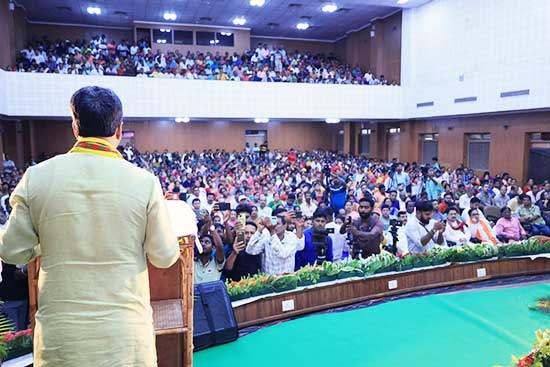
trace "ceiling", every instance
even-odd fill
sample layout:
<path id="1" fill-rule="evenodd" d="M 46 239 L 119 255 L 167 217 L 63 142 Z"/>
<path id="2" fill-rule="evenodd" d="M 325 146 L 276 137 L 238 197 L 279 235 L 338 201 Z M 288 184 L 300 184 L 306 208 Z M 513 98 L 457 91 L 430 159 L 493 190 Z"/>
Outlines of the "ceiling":
<path id="1" fill-rule="evenodd" d="M 322 12 L 321 7 L 328 1 L 322 0 L 266 0 L 264 7 L 251 7 L 248 0 L 37 0 L 15 0 L 16 4 L 24 6 L 29 21 L 67 23 L 117 27 L 132 27 L 134 21 L 162 22 L 167 23 L 163 18 L 164 11 L 174 11 L 178 17 L 174 23 L 220 26 L 233 26 L 232 19 L 238 16 L 243 16 L 248 20 L 244 27 L 250 28 L 253 36 L 264 36 L 327 40 L 335 40 L 342 37 L 348 32 L 362 28 L 373 19 L 390 15 L 401 7 L 408 8 L 425 4 L 431 0 L 411 0 L 403 6 L 397 5 L 397 0 L 332 0 L 340 10 L 331 14 Z M 296 29 L 296 24 L 305 19 L 312 25 L 309 29 L 302 31 Z M 90 6 L 101 7 L 102 15 L 89 15 L 86 9 Z"/>

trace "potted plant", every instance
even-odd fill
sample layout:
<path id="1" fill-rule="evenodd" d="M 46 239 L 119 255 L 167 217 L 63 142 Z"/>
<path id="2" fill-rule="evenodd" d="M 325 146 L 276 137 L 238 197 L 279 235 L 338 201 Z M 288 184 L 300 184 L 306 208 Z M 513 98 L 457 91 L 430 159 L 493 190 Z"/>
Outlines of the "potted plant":
<path id="1" fill-rule="evenodd" d="M 271 285 L 273 281 L 273 276 L 262 274 L 257 274 L 252 277 L 248 278 L 248 283 L 250 287 L 250 292 L 252 297 L 259 296 L 275 292 L 274 291 Z"/>
<path id="2" fill-rule="evenodd" d="M 322 268 L 311 266 L 309 264 L 297 271 L 297 275 L 299 278 L 298 286 L 305 286 L 315 284 L 319 282 L 321 277 Z"/>
<path id="3" fill-rule="evenodd" d="M 299 278 L 297 275 L 293 274 L 287 274 L 276 277 L 272 284 L 273 289 L 277 292 L 282 292 L 294 289 L 298 288 L 297 287 L 298 282 Z"/>

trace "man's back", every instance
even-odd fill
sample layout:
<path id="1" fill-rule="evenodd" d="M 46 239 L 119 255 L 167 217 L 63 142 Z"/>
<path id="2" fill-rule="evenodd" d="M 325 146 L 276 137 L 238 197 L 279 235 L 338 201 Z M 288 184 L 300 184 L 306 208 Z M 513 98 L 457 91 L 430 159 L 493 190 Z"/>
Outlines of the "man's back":
<path id="1" fill-rule="evenodd" d="M 72 153 L 59 156 L 29 169 L 12 197 L 14 208 L 6 233 L 0 237 L 0 255 L 5 261 L 13 263 L 26 263 L 39 254 L 35 245 L 40 244 L 41 268 L 39 278 L 39 307 L 37 315 L 35 353 L 42 366 L 83 366 L 82 361 L 89 360 L 90 365 L 116 365 L 149 366 L 156 365 L 146 257 L 147 253 L 154 266 L 167 267 L 176 261 L 179 254 L 175 237 L 172 232 L 159 185 L 153 176 L 122 160 L 93 154 Z M 140 352 L 121 357 L 117 352 L 126 353 L 130 349 Z M 108 347 L 109 353 L 101 352 Z"/>

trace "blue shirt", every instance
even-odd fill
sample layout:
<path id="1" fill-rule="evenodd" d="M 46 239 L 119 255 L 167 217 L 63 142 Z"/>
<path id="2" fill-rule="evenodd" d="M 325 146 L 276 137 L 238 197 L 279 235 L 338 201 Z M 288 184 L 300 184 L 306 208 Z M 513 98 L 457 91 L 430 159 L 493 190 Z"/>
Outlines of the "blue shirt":
<path id="1" fill-rule="evenodd" d="M 313 228 L 304 231 L 305 246 L 303 250 L 296 252 L 295 259 L 295 270 L 297 270 L 304 266 L 308 264 L 313 265 L 317 262 L 317 247 L 312 242 Z M 333 261 L 333 248 L 332 239 L 327 235 L 327 246 L 326 261 Z"/>
<path id="2" fill-rule="evenodd" d="M 395 172 L 391 178 L 389 190 L 397 190 L 398 185 L 403 184 L 405 188 L 409 186 L 410 184 L 410 179 L 409 175 L 405 172 L 400 173 L 396 172 Z"/>
<path id="3" fill-rule="evenodd" d="M 336 214 L 340 208 L 341 209 L 344 208 L 347 196 L 347 192 L 345 184 L 337 187 L 330 185 L 329 184 L 330 198 L 330 205 Z"/>
<path id="4" fill-rule="evenodd" d="M 439 185 L 432 180 L 428 178 L 425 184 L 425 189 L 427 196 L 428 200 L 433 201 L 438 199 L 440 193 L 444 191 Z"/>

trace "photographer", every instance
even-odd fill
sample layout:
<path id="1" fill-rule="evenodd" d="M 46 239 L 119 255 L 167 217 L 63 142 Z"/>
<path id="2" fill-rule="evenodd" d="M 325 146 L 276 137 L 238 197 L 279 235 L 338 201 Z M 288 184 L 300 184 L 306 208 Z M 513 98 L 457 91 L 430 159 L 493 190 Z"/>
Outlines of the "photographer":
<path id="1" fill-rule="evenodd" d="M 366 258 L 373 254 L 380 254 L 380 245 L 383 234 L 383 224 L 376 215 L 372 215 L 374 205 L 374 201 L 371 199 L 363 198 L 359 200 L 359 209 L 360 218 L 352 222 L 351 217 L 348 217 L 345 223 L 340 230 L 340 234 L 348 233 L 351 237 L 353 257 L 355 258 L 360 255 L 364 258 Z"/>
<path id="2" fill-rule="evenodd" d="M 313 215 L 313 227 L 305 231 L 304 230 L 305 245 L 304 249 L 296 253 L 295 264 L 295 271 L 308 264 L 312 265 L 319 264 L 325 261 L 333 262 L 333 244 L 326 227 L 326 219 L 324 211 L 320 210 L 316 210 Z M 335 231 L 332 228 L 332 233 Z"/>

